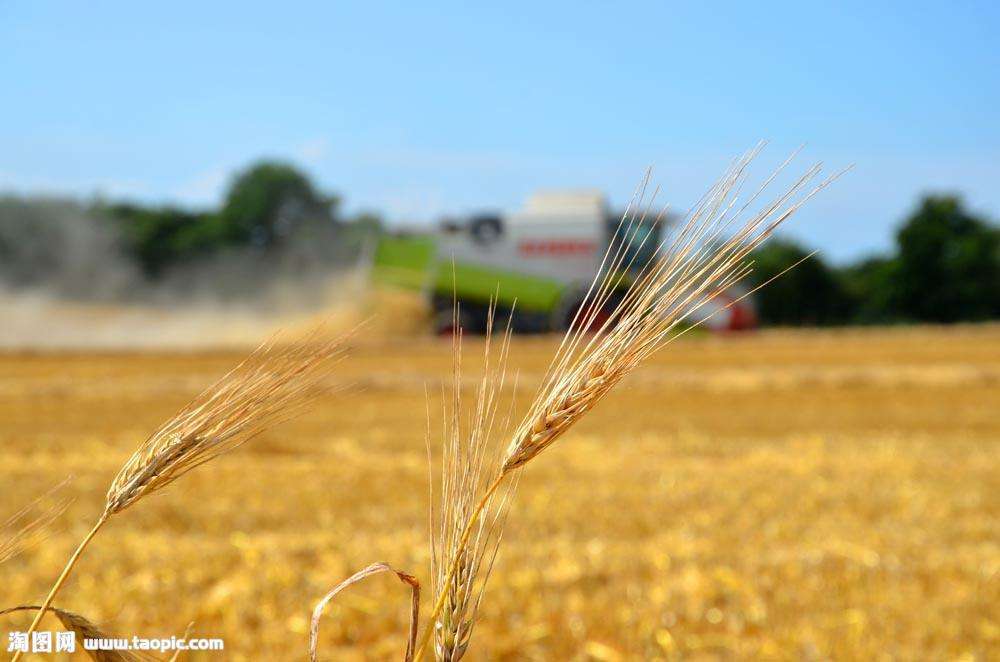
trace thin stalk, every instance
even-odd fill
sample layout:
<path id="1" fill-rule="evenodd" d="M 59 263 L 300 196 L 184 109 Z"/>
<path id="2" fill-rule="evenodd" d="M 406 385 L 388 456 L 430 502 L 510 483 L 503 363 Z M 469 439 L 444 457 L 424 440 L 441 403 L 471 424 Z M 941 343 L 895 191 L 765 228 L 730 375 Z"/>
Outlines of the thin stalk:
<path id="1" fill-rule="evenodd" d="M 496 480 L 490 485 L 472 513 L 464 528 L 455 553 L 454 558 L 443 581 L 439 584 L 442 589 L 430 617 L 413 659 L 416 662 L 421 662 L 424 657 L 424 652 L 433 634 L 435 624 L 443 608 L 447 595 L 447 591 L 443 589 L 452 581 L 460 563 L 474 527 L 486 508 L 490 499 L 501 485 L 507 475 L 506 471 L 498 476 Z"/>
<path id="2" fill-rule="evenodd" d="M 27 632 L 29 639 L 38 626 L 42 618 L 75 566 L 83 552 L 97 533 L 106 522 L 109 514 L 105 513 L 99 519 L 95 525 L 81 542 L 72 555 L 44 601 L 38 609 L 37 613 Z M 20 658 L 23 651 L 17 651 L 10 662 L 17 662 Z"/>

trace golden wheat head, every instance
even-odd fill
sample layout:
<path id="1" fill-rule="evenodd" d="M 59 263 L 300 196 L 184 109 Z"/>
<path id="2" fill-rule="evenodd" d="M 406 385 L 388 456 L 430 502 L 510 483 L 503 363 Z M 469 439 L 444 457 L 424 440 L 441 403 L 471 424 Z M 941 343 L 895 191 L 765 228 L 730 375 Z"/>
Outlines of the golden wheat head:
<path id="1" fill-rule="evenodd" d="M 452 595 L 468 588 L 468 575 L 476 572 L 468 557 L 477 547 L 477 534 L 494 511 L 490 501 L 507 479 L 560 438 L 615 387 L 657 350 L 711 316 L 700 312 L 706 304 L 751 273 L 750 254 L 810 198 L 834 178 L 813 185 L 822 168 L 816 164 L 775 198 L 760 202 L 768 187 L 791 160 L 791 156 L 746 199 L 740 199 L 749 166 L 762 144 L 735 161 L 732 167 L 688 213 L 684 222 L 655 247 L 656 258 L 643 265 L 635 263 L 642 251 L 628 248 L 651 241 L 652 227 L 662 222 L 666 211 L 651 212 L 656 192 L 645 202 L 649 175 L 637 191 L 619 225 L 607 253 L 522 422 L 517 427 L 492 479 L 477 497 L 465 497 L 463 504 L 476 503 L 460 525 L 456 544 L 448 556 L 449 565 L 438 585 L 451 590 L 440 590 L 429 621 L 437 626 L 425 628 L 415 658 L 419 662 L 438 627 L 449 627 L 457 633 Z M 442 658 L 440 642 L 435 650 Z"/>
<path id="2" fill-rule="evenodd" d="M 115 635 L 106 632 L 85 617 L 77 613 L 55 607 L 49 607 L 48 611 L 55 614 L 64 627 L 75 633 L 77 641 L 81 642 L 85 639 L 96 640 L 116 639 Z M 140 652 L 109 650 L 86 650 L 85 652 L 96 662 L 161 662 L 158 658 L 152 655 Z M 0 611 L 0 616 L 21 611 L 36 611 L 42 607 L 35 605 L 22 605 Z"/>
<path id="3" fill-rule="evenodd" d="M 509 326 L 503 336 L 495 357 L 493 349 L 493 311 L 491 306 L 488 318 L 483 363 L 483 376 L 477 388 L 471 414 L 463 421 L 463 404 L 461 384 L 461 330 L 453 336 L 454 368 L 450 411 L 446 411 L 442 464 L 441 513 L 436 519 L 432 513 L 432 572 L 435 596 L 444 599 L 444 605 L 434 626 L 436 658 L 448 662 L 456 662 L 463 657 L 469 646 L 483 590 L 495 557 L 503 518 L 512 488 L 494 503 L 494 494 L 487 489 L 495 476 L 498 453 L 490 442 L 498 415 L 500 392 L 506 382 L 506 369 L 510 338 Z M 466 535 L 465 528 L 484 493 L 491 517 L 480 518 L 475 530 Z M 448 571 L 454 565 L 458 569 L 449 576 Z M 498 427 L 506 427 L 505 420 Z"/>
<path id="4" fill-rule="evenodd" d="M 107 494 L 105 515 L 121 512 L 145 496 L 166 486 L 192 469 L 244 443 L 265 430 L 300 413 L 321 391 L 317 386 L 331 362 L 342 354 L 342 340 L 318 340 L 315 332 L 304 340 L 286 345 L 278 345 L 273 341 L 264 344 L 228 374 L 202 393 L 150 436 L 126 462 L 112 482 Z"/>
<path id="5" fill-rule="evenodd" d="M 815 164 L 783 192 L 748 215 L 747 210 L 760 199 L 771 182 L 790 161 L 791 157 L 745 201 L 739 200 L 750 163 L 760 150 L 760 145 L 737 161 L 688 214 L 682 226 L 672 230 L 657 248 L 658 258 L 643 265 L 634 265 L 626 247 L 637 240 L 640 244 L 648 240 L 650 223 L 661 223 L 665 210 L 651 217 L 652 199 L 644 205 L 645 182 L 619 225 L 616 237 L 625 241 L 613 241 L 601 268 L 558 351 L 532 405 L 508 447 L 502 466 L 505 473 L 524 465 L 549 446 L 647 358 L 669 342 L 708 317 L 699 310 L 716 297 L 751 273 L 750 253 L 759 246 L 806 201 L 828 184 L 832 178 L 810 187 L 822 168 Z M 613 301 L 613 307 L 603 324 L 595 323 Z M 621 286 L 629 271 L 637 272 L 626 288 Z"/>
<path id="6" fill-rule="evenodd" d="M 126 462 L 112 482 L 108 491 L 104 510 L 97 522 L 76 549 L 53 586 L 30 627 L 27 634 L 34 632 L 44 614 L 89 543 L 110 517 L 137 503 L 140 499 L 165 487 L 189 471 L 242 444 L 269 428 L 298 414 L 322 392 L 321 381 L 332 363 L 343 354 L 344 337 L 323 341 L 320 327 L 300 341 L 280 345 L 274 340 L 265 343 L 229 373 L 203 392 L 149 437 Z M 21 656 L 16 653 L 13 662 Z"/>

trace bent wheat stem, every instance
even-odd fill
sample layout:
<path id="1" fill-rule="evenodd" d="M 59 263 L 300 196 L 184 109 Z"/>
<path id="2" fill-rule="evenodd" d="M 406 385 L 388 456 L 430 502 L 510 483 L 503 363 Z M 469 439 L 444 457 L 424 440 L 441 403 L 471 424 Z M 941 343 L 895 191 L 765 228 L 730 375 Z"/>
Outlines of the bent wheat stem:
<path id="1" fill-rule="evenodd" d="M 318 662 L 318 647 L 319 625 L 322 614 L 327 604 L 343 590 L 360 581 L 372 575 L 384 572 L 394 573 L 400 581 L 409 586 L 411 590 L 411 607 L 406 650 L 404 657 L 404 662 L 411 662 L 417 633 L 420 598 L 420 582 L 413 576 L 396 569 L 383 562 L 377 562 L 366 567 L 340 583 L 332 589 L 318 602 L 313 611 L 310 628 L 310 635 L 309 658 L 310 662 Z"/>

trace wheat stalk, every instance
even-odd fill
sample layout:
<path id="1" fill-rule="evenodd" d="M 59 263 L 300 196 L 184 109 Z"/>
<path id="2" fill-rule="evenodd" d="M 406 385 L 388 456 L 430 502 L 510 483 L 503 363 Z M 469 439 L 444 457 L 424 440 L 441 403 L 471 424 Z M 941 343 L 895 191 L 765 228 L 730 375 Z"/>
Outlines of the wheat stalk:
<path id="1" fill-rule="evenodd" d="M 495 557 L 507 503 L 516 484 L 511 483 L 506 494 L 494 505 L 493 491 L 489 491 L 485 504 L 476 502 L 487 483 L 487 469 L 496 466 L 500 453 L 490 453 L 488 442 L 497 420 L 500 391 L 506 382 L 506 369 L 511 333 L 509 321 L 498 350 L 493 349 L 493 333 L 494 307 L 491 303 L 489 308 L 484 355 L 483 377 L 476 390 L 474 409 L 468 421 L 462 421 L 462 333 L 458 326 L 458 306 L 454 308 L 453 373 L 450 408 L 445 404 L 445 426 L 442 459 L 442 492 L 440 514 L 435 513 L 432 486 L 430 520 L 433 588 L 435 596 L 441 596 L 445 606 L 434 626 L 436 652 L 439 659 L 456 662 L 462 658 L 468 648 L 480 600 Z M 318 631 L 323 610 L 331 599 L 349 586 L 379 572 L 394 572 L 401 581 L 411 586 L 411 619 L 404 662 L 412 661 L 418 631 L 419 584 L 415 578 L 384 563 L 374 563 L 356 573 L 333 588 L 314 608 L 310 631 L 310 661 L 318 660 Z M 492 506 L 493 518 L 478 518 L 479 526 L 467 532 L 465 526 L 473 512 Z M 458 569 L 451 577 L 446 574 L 456 558 Z M 428 460 L 430 464 L 430 435 L 428 427 Z M 503 430 L 509 421 L 509 415 L 499 426 Z"/>
<path id="2" fill-rule="evenodd" d="M 782 223 L 839 174 L 813 186 L 822 166 L 811 167 L 786 190 L 747 216 L 745 212 L 760 199 L 768 187 L 796 154 L 792 155 L 745 200 L 740 200 L 749 165 L 764 145 L 760 144 L 735 161 L 730 169 L 688 213 L 684 223 L 658 246 L 658 258 L 644 265 L 633 264 L 638 250 L 630 256 L 626 246 L 637 240 L 642 246 L 651 234 L 646 221 L 660 222 L 666 210 L 651 214 L 657 191 L 645 202 L 649 173 L 627 209 L 590 288 L 554 358 L 527 413 L 513 435 L 492 482 L 488 484 L 465 522 L 442 585 L 451 584 L 463 573 L 464 555 L 494 497 L 506 480 L 558 439 L 651 355 L 685 332 L 682 322 L 696 326 L 711 316 L 699 317 L 699 311 L 709 301 L 750 274 L 749 257 Z M 443 591 L 438 597 L 414 658 L 420 662 L 449 596 Z M 619 291 L 628 271 L 638 271 L 622 295 Z M 599 315 L 612 302 L 614 306 L 605 322 L 598 324 Z"/>
<path id="3" fill-rule="evenodd" d="M 450 413 L 446 409 L 442 467 L 441 512 L 439 518 L 431 517 L 432 574 L 435 594 L 444 600 L 440 616 L 433 624 L 437 659 L 456 662 L 463 657 L 468 648 L 484 586 L 489 575 L 499 542 L 499 534 L 513 486 L 494 504 L 494 493 L 487 489 L 499 455 L 491 451 L 490 441 L 498 416 L 500 392 L 506 381 L 506 368 L 511 334 L 509 322 L 494 358 L 493 338 L 494 312 L 492 304 L 489 309 L 483 356 L 483 376 L 476 389 L 474 406 L 468 421 L 462 422 L 463 403 L 461 379 L 462 335 L 458 325 L 458 308 L 456 304 L 453 343 L 453 378 Z M 478 518 L 478 524 L 463 542 L 464 529 L 472 514 L 480 507 L 477 501 L 484 492 L 489 493 L 483 508 L 493 513 L 491 518 Z M 453 564 L 457 569 L 449 576 L 448 571 Z M 504 420 L 498 427 L 507 427 Z"/>
<path id="4" fill-rule="evenodd" d="M 30 636 L 90 542 L 108 520 L 136 503 L 145 496 L 162 489 L 189 471 L 248 441 L 267 429 L 298 414 L 324 390 L 317 387 L 332 363 L 343 354 L 344 337 L 322 340 L 320 327 L 305 337 L 291 344 L 279 344 L 276 337 L 264 343 L 239 365 L 202 393 L 153 433 L 130 457 L 113 480 L 107 493 L 105 507 L 98 520 L 73 553 L 41 606 L 28 631 Z M 16 653 L 13 662 L 21 656 Z"/>

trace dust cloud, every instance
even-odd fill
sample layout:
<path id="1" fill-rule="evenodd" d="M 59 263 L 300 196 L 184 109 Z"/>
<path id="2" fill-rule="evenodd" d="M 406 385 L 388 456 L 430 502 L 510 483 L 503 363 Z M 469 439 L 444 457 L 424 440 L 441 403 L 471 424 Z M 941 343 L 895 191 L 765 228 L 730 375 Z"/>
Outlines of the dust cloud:
<path id="1" fill-rule="evenodd" d="M 321 236 L 294 237 L 278 250 L 232 249 L 175 267 L 154 279 L 147 277 L 121 246 L 111 221 L 78 202 L 64 199 L 27 199 L 10 196 L 0 198 L 0 350 L 55 349 L 185 349 L 249 345 L 257 342 L 277 329 L 306 324 L 320 318 L 333 327 L 349 328 L 371 314 L 372 305 L 366 269 L 366 245 L 341 241 L 336 227 Z"/>

